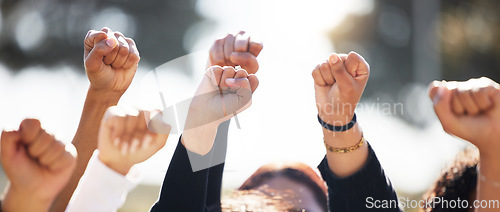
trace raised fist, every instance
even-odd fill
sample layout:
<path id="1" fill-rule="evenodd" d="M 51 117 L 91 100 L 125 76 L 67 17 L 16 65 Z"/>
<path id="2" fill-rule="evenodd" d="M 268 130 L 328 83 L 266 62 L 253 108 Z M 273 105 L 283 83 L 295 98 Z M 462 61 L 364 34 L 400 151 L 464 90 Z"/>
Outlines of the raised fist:
<path id="1" fill-rule="evenodd" d="M 482 155 L 490 153 L 497 154 L 500 152 L 500 142 L 497 141 L 500 136 L 500 85 L 488 78 L 484 78 L 472 79 L 465 82 L 457 82 L 435 81 L 430 84 L 429 89 L 429 94 L 434 104 L 435 111 L 445 131 L 450 134 L 454 135 L 470 142 L 478 147 Z"/>
<path id="2" fill-rule="evenodd" d="M 90 30 L 87 34 L 84 41 L 84 61 L 86 72 L 91 84 L 90 88 L 97 91 L 116 92 L 120 95 L 124 93 L 131 83 L 137 69 L 137 66 L 140 59 L 138 51 L 134 41 L 130 38 L 125 37 L 121 32 L 113 32 L 106 27 L 100 30 L 102 31 Z"/>
<path id="3" fill-rule="evenodd" d="M 254 74 L 250 75 L 243 69 L 236 70 L 232 67 L 228 66 L 224 67 L 216 66 L 212 66 L 206 71 L 205 75 L 196 92 L 190 104 L 183 135 L 183 141 L 186 148 L 201 155 L 206 154 L 211 148 L 217 131 L 217 127 L 223 122 L 228 120 L 238 113 L 240 113 L 251 105 L 251 98 L 259 83 L 258 79 Z"/>
<path id="4" fill-rule="evenodd" d="M 330 124 L 339 126 L 344 125 L 351 121 L 357 104 L 361 97 L 369 77 L 370 69 L 368 63 L 358 53 L 352 52 L 347 55 L 339 54 L 334 53 L 330 55 L 328 60 L 318 65 L 312 73 L 314 80 L 316 103 L 318 109 L 318 113 L 321 119 Z"/>
<path id="5" fill-rule="evenodd" d="M 262 43 L 256 42 L 249 36 L 249 34 L 243 31 L 241 31 L 235 35 L 231 34 L 226 35 L 224 38 L 218 39 L 216 40 L 210 49 L 209 54 L 209 60 L 207 65 L 207 69 L 210 67 L 215 65 L 223 67 L 226 66 L 230 66 L 234 67 L 239 65 L 244 69 L 250 74 L 254 74 L 258 71 L 259 67 L 258 62 L 256 58 L 259 54 L 263 48 Z"/>
<path id="6" fill-rule="evenodd" d="M 161 115 L 157 116 L 154 120 L 150 120 L 152 111 L 139 111 L 132 109 L 125 110 L 116 106 L 109 107 L 103 118 L 99 132 L 98 139 L 99 159 L 110 168 L 124 175 L 126 175 L 132 166 L 146 160 L 152 156 L 164 146 L 168 137 L 171 126 L 164 124 L 161 120 Z M 149 126 L 149 128 L 156 127 L 161 128 L 162 134 L 152 132 L 148 128 L 148 124 L 157 126 Z"/>
<path id="7" fill-rule="evenodd" d="M 59 141 L 42 129 L 39 121 L 35 119 L 27 119 L 22 122 L 18 131 L 3 131 L 1 138 L 1 155 L 2 165 L 5 172 L 10 181 L 10 186 L 7 192 L 5 199 L 2 203 L 2 208 L 6 211 L 47 211 L 53 200 L 59 192 L 66 184 L 71 176 L 76 165 L 76 151 L 71 144 L 66 145 Z M 30 203 L 25 203 L 27 199 Z"/>

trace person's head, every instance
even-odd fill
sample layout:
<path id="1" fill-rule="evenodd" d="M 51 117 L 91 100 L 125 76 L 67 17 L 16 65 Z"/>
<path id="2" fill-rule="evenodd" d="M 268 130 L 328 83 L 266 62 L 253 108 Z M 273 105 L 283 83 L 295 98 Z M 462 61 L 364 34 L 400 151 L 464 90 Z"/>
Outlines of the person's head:
<path id="1" fill-rule="evenodd" d="M 293 206 L 282 198 L 277 196 L 273 197 L 269 196 L 269 195 L 258 190 L 237 190 L 232 193 L 230 197 L 222 199 L 222 203 L 221 208 L 223 212 L 244 211 L 257 211 L 276 212 L 291 211 L 293 208 Z"/>
<path id="2" fill-rule="evenodd" d="M 450 202 L 459 200 L 467 200 L 471 204 L 475 198 L 475 190 L 477 182 L 477 167 L 479 155 L 477 150 L 473 149 L 467 149 L 459 154 L 458 154 L 454 162 L 444 170 L 436 182 L 424 196 L 423 199 L 436 204 L 431 204 L 434 208 L 429 207 L 422 210 L 425 211 L 439 212 L 446 211 L 468 211 L 471 209 L 465 208 L 454 208 L 443 206 L 439 201 L 443 202 L 443 200 Z"/>
<path id="3" fill-rule="evenodd" d="M 297 162 L 284 162 L 280 163 L 273 163 L 267 164 L 261 167 L 248 178 L 241 186 L 238 190 L 257 190 L 266 194 L 272 197 L 279 196 L 292 205 L 290 211 L 296 210 L 301 211 L 304 209 L 311 212 L 316 211 L 327 211 L 327 189 L 323 180 L 311 167 L 305 164 Z"/>

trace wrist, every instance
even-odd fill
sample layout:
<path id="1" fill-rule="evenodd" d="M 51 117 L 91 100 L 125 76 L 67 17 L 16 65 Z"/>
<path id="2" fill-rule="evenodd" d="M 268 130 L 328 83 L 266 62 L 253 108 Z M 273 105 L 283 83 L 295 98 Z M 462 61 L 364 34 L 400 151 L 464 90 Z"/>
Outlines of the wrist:
<path id="1" fill-rule="evenodd" d="M 500 163 L 500 156 L 497 154 L 487 155 L 480 152 L 480 158 L 479 163 L 481 174 L 489 179 L 493 179 L 499 181 L 500 181 L 500 166 L 497 165 Z"/>
<path id="2" fill-rule="evenodd" d="M 123 161 L 117 160 L 113 160 L 109 158 L 108 158 L 100 152 L 98 157 L 101 162 L 109 168 L 120 174 L 124 176 L 126 176 L 132 167 L 133 165 L 128 164 Z"/>
<path id="3" fill-rule="evenodd" d="M 343 126 L 349 123 L 350 123 L 354 116 L 354 112 L 344 113 L 332 113 L 321 111 L 319 111 L 318 114 L 321 119 L 328 124 L 335 126 Z"/>
<path id="4" fill-rule="evenodd" d="M 102 105 L 107 107 L 117 105 L 118 102 L 123 94 L 123 92 L 112 91 L 103 89 L 96 89 L 92 87 L 92 85 L 88 88 L 87 99 L 92 100 L 95 104 Z"/>

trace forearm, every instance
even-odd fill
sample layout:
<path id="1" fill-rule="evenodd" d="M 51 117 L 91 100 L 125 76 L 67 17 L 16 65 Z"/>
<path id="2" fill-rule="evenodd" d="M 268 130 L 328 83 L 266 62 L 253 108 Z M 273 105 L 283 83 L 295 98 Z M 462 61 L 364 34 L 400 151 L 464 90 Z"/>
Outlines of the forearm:
<path id="1" fill-rule="evenodd" d="M 53 198 L 47 199 L 38 198 L 30 193 L 24 193 L 16 189 L 9 186 L 6 190 L 5 198 L 2 200 L 1 209 L 0 211 L 5 212 L 29 211 L 32 212 L 47 212 L 52 202 Z"/>
<path id="2" fill-rule="evenodd" d="M 121 94 L 120 95 L 112 93 L 102 93 L 89 89 L 84 105 L 79 125 L 76 133 L 73 139 L 72 144 L 76 147 L 78 155 L 76 168 L 72 176 L 67 184 L 59 194 L 52 206 L 51 211 L 63 211 L 66 207 L 77 185 L 87 166 L 87 164 L 97 146 L 97 139 L 100 123 L 107 108 L 117 104 Z"/>
<path id="3" fill-rule="evenodd" d="M 496 155 L 486 156 L 481 154 L 480 159 L 478 177 L 478 183 L 476 189 L 476 199 L 479 201 L 483 201 L 489 202 L 496 201 L 500 201 L 500 166 L 497 164 L 500 160 L 500 156 Z M 476 208 L 476 212 L 496 211 L 499 209 L 497 205 L 488 205 L 488 208 Z"/>
<path id="4" fill-rule="evenodd" d="M 324 180 L 328 186 L 328 194 L 330 211 L 365 211 L 369 210 L 388 211 L 400 211 L 396 194 L 389 180 L 386 176 L 373 150 L 367 142 L 368 156 L 366 163 L 356 172 L 346 177 L 342 177 L 338 176 L 332 172 L 330 167 L 326 158 L 322 161 L 318 167 Z M 391 202 L 390 208 L 380 209 L 376 209 L 373 204 L 374 201 L 386 201 Z"/>
<path id="5" fill-rule="evenodd" d="M 346 177 L 356 172 L 361 169 L 367 160 L 368 154 L 368 147 L 365 143 L 359 148 L 353 152 L 345 153 L 336 153 L 327 151 L 327 158 L 330 170 L 336 175 L 340 177 Z M 334 132 L 323 128 L 324 141 L 328 145 L 337 148 L 344 148 L 353 146 L 360 142 L 362 135 L 361 127 L 356 123 L 353 128 L 343 132 Z"/>

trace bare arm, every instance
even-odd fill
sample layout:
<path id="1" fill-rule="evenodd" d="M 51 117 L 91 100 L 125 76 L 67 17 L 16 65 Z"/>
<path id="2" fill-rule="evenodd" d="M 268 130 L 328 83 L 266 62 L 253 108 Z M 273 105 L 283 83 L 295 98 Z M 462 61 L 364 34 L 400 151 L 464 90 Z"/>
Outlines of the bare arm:
<path id="1" fill-rule="evenodd" d="M 87 76 L 90 82 L 90 86 L 87 95 L 79 126 L 72 142 L 75 146 L 79 155 L 76 169 L 69 182 L 56 199 L 50 211 L 64 211 L 82 175 L 93 152 L 97 147 L 97 141 L 98 131 L 101 121 L 106 110 L 109 106 L 116 105 L 123 94 L 129 86 L 135 74 L 139 60 L 139 54 L 134 42 L 132 39 L 126 37 L 119 32 L 112 32 L 109 28 L 104 28 L 100 31 L 90 30 L 84 41 L 84 59 Z"/>
<path id="2" fill-rule="evenodd" d="M 474 79 L 464 82 L 433 82 L 429 87 L 429 94 L 434 103 L 434 108 L 437 115 L 442 124 L 444 130 L 448 133 L 454 135 L 470 142 L 478 148 L 480 153 L 480 157 L 478 177 L 478 183 L 476 189 L 476 200 L 489 202 L 490 201 L 500 201 L 500 158 L 500 143 L 498 139 L 500 136 L 500 86 L 495 82 L 487 78 L 481 78 L 479 79 Z M 491 206 L 488 208 L 475 207 L 475 211 L 496 211 L 499 209 Z"/>

